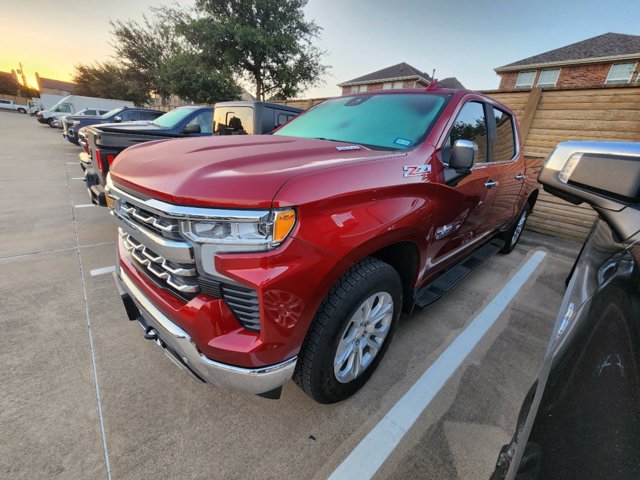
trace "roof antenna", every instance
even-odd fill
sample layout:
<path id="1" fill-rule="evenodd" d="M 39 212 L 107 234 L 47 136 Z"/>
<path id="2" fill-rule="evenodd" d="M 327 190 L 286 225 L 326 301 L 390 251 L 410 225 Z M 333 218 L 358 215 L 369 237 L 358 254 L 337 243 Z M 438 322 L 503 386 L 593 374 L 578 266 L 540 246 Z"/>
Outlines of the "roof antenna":
<path id="1" fill-rule="evenodd" d="M 427 91 L 434 90 L 438 88 L 439 88 L 438 81 L 435 77 L 435 75 L 436 69 L 434 68 L 432 72 L 431 81 L 427 87 L 426 89 Z"/>

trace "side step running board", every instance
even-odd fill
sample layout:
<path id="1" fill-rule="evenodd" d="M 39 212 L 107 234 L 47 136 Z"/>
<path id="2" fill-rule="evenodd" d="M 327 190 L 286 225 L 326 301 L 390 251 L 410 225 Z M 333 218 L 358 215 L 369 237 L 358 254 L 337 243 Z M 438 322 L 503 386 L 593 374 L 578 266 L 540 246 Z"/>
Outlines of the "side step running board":
<path id="1" fill-rule="evenodd" d="M 485 261 L 498 251 L 504 247 L 504 240 L 495 239 L 477 250 L 472 254 L 453 267 L 446 271 L 434 280 L 421 288 L 416 292 L 415 301 L 415 305 L 421 308 L 425 308 L 438 300 L 476 269 Z"/>

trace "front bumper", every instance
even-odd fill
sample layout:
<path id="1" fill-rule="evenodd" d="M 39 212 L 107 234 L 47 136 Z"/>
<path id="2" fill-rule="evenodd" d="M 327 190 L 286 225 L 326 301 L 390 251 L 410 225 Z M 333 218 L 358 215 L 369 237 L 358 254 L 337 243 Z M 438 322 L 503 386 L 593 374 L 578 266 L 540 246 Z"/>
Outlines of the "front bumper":
<path id="1" fill-rule="evenodd" d="M 254 368 L 239 367 L 217 362 L 208 358 L 199 352 L 191 338 L 185 331 L 174 323 L 150 302 L 125 271 L 118 267 L 116 282 L 130 319 L 139 321 L 145 330 L 145 337 L 155 340 L 157 344 L 161 346 L 172 361 L 198 379 L 219 387 L 254 394 L 263 394 L 276 389 L 286 383 L 292 377 L 297 361 L 297 355 L 278 364 Z"/>

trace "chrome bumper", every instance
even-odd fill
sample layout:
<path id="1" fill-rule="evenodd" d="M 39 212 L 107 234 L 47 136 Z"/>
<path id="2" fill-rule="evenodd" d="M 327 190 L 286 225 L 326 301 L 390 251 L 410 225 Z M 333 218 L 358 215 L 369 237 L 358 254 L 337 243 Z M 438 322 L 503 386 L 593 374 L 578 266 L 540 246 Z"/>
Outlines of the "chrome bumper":
<path id="1" fill-rule="evenodd" d="M 219 387 L 254 394 L 262 394 L 276 389 L 284 384 L 292 377 L 298 357 L 293 357 L 279 364 L 255 368 L 236 367 L 211 360 L 200 353 L 187 333 L 174 323 L 149 301 L 125 272 L 118 268 L 115 277 L 121 294 L 127 294 L 133 301 L 143 319 L 158 337 L 157 343 L 165 349 L 165 353 L 179 366 L 203 381 Z"/>

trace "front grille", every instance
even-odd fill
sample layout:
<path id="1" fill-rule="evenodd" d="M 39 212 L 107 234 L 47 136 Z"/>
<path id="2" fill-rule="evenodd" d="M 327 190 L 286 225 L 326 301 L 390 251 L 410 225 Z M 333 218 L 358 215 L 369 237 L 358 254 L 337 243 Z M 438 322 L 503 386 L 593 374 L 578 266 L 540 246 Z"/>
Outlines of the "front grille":
<path id="1" fill-rule="evenodd" d="M 155 253 L 147 247 L 133 238 L 131 235 L 121 230 L 120 232 L 123 242 L 124 248 L 129 252 L 132 259 L 138 268 L 165 288 L 172 290 L 184 297 L 186 295 L 194 295 L 198 293 L 200 289 L 196 276 L 196 268 L 192 265 L 183 265 L 172 262 Z"/>
<path id="2" fill-rule="evenodd" d="M 183 240 L 179 233 L 179 221 L 175 219 L 160 216 L 145 210 L 137 206 L 123 201 L 120 206 L 120 213 L 125 212 L 130 219 L 142 224 L 146 227 L 167 238 L 175 240 Z"/>

